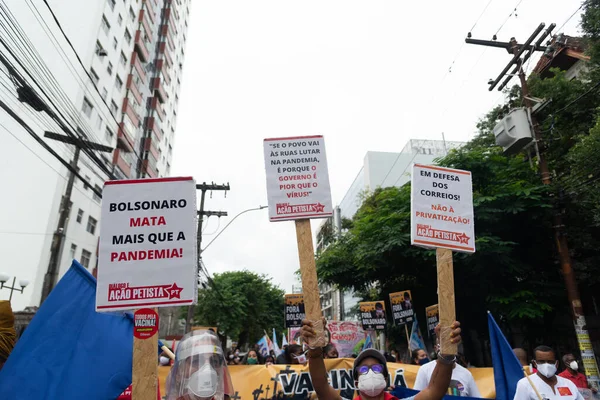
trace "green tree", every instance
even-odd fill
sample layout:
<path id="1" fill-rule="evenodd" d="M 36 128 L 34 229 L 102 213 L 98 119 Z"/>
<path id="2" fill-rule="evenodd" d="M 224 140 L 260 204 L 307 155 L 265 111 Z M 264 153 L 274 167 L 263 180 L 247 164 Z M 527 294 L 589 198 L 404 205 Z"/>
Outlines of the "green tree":
<path id="1" fill-rule="evenodd" d="M 236 340 L 240 346 L 254 343 L 263 336 L 265 330 L 270 334 L 272 327 L 282 333 L 284 326 L 284 296 L 285 292 L 273 284 L 267 276 L 244 270 L 228 272 L 214 275 L 213 282 L 208 288 L 199 291 L 199 301 L 196 308 L 195 321 L 204 326 L 218 325 L 220 335 Z"/>

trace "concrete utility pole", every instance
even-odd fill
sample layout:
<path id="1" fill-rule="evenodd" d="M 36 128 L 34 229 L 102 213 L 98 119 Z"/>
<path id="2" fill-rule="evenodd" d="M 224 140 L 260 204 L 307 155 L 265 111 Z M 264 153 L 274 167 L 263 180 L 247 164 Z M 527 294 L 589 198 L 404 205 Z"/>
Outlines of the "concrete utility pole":
<path id="1" fill-rule="evenodd" d="M 225 191 L 225 193 L 230 190 L 229 184 L 218 185 L 213 183 L 208 184 L 204 183 L 196 185 L 196 189 L 201 191 L 200 207 L 198 211 L 197 242 L 198 267 L 197 272 L 197 279 L 199 279 L 200 270 L 202 269 L 201 258 L 202 248 L 201 250 L 203 217 L 208 216 L 206 217 L 215 216 L 219 217 L 228 216 L 227 212 L 215 211 L 205 211 L 204 208 L 206 192 L 209 191 Z M 185 333 L 191 331 L 195 306 L 193 305 L 188 306 L 188 311 L 186 320 Z M 198 286 L 199 282 L 196 283 Z"/>
<path id="2" fill-rule="evenodd" d="M 58 223 L 52 239 L 49 262 L 47 271 L 44 277 L 40 304 L 44 302 L 55 285 L 58 273 L 60 260 L 62 255 L 63 245 L 71 209 L 71 196 L 75 179 L 75 173 L 69 173 L 69 176 L 65 193 L 61 198 Z M 45 132 L 45 137 L 55 140 L 74 145 L 75 149 L 74 155 L 70 164 L 73 170 L 78 170 L 78 162 L 81 149 L 85 147 L 94 150 L 106 152 L 113 152 L 112 148 L 101 144 L 90 142 L 85 140 L 50 132 Z"/>
<path id="3" fill-rule="evenodd" d="M 467 38 L 466 43 L 505 48 L 508 52 L 513 54 L 513 58 L 494 81 L 489 82 L 491 92 L 514 64 L 513 70 L 497 90 L 501 91 L 515 74 L 519 76 L 524 106 L 528 108 L 535 139 L 535 146 L 540 145 L 538 156 L 539 169 L 543 185 L 550 185 L 552 180 L 546 159 L 544 155 L 545 146 L 537 118 L 532 110 L 533 102 L 529 92 L 527 80 L 522 65 L 530 58 L 534 51 L 545 51 L 546 47 L 541 46 L 542 42 L 549 36 L 556 25 L 552 23 L 532 46 L 532 43 L 546 25 L 542 22 L 523 45 L 518 44 L 515 38 L 511 38 L 510 42 L 492 42 Z M 587 325 L 574 272 L 572 266 L 561 210 L 556 209 L 553 218 L 553 226 L 556 244 L 566 288 L 569 303 L 572 313 L 577 338 L 584 366 L 588 380 L 593 387 L 599 390 L 600 378 L 594 352 L 587 329 Z M 529 52 L 521 60 L 521 57 L 525 51 Z"/>

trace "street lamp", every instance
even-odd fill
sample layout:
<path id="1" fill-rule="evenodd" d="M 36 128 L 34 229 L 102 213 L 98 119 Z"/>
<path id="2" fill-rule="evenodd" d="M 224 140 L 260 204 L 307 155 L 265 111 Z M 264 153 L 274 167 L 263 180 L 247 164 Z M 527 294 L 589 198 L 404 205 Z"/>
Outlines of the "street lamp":
<path id="1" fill-rule="evenodd" d="M 6 283 L 10 278 L 11 277 L 5 274 L 0 274 L 0 289 L 9 289 L 10 291 L 9 301 L 11 301 L 12 300 L 13 292 L 16 291 L 23 293 L 24 288 L 28 286 L 30 282 L 27 280 L 19 280 L 19 284 L 20 288 L 19 288 L 15 286 L 16 282 L 16 277 L 13 278 L 12 286 L 5 286 Z"/>
<path id="2" fill-rule="evenodd" d="M 231 225 L 235 220 L 237 218 L 243 214 L 244 214 L 251 211 L 256 211 L 268 208 L 268 206 L 260 206 L 258 207 L 245 210 L 237 214 L 216 236 L 202 249 L 201 250 L 200 254 L 201 254 L 219 237 L 227 227 Z"/>

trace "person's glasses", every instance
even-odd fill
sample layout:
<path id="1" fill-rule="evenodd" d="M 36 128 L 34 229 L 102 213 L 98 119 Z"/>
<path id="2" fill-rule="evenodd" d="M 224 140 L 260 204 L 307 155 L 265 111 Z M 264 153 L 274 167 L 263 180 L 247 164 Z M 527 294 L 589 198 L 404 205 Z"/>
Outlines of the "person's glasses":
<path id="1" fill-rule="evenodd" d="M 376 373 L 378 374 L 382 374 L 384 370 L 383 366 L 379 364 L 373 364 L 375 365 L 367 366 L 362 366 L 357 368 L 359 375 L 363 375 L 367 374 L 369 370 L 371 370 Z"/>

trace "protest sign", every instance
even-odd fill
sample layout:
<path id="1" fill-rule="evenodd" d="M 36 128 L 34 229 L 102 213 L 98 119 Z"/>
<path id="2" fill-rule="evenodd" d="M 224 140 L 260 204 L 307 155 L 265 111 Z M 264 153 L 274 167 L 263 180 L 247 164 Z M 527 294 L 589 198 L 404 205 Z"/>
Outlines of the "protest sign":
<path id="1" fill-rule="evenodd" d="M 246 400 L 257 399 L 316 399 L 308 365 L 301 365 L 232 365 L 228 366 L 234 391 L 229 398 Z M 358 395 L 352 375 L 353 359 L 348 358 L 324 359 L 330 384 L 339 394 L 341 399 L 353 399 Z M 390 375 L 389 384 L 397 388 L 413 388 L 420 366 L 396 363 L 386 363 Z M 492 368 L 468 368 L 481 394 L 482 398 L 495 399 L 494 377 Z M 159 367 L 160 381 L 160 388 L 164 391 L 170 367 Z"/>
<path id="2" fill-rule="evenodd" d="M 305 308 L 304 303 L 303 294 L 285 294 L 285 327 L 288 328 L 300 327 L 303 319 L 305 319 Z"/>
<path id="3" fill-rule="evenodd" d="M 475 252 L 474 219 L 472 193 L 471 173 L 467 171 L 424 165 L 414 164 L 412 174 L 411 207 L 411 244 L 429 248 L 444 248 L 456 251 L 471 253 Z"/>
<path id="4" fill-rule="evenodd" d="M 331 198 L 324 139 L 321 135 L 310 136 L 264 139 L 264 146 L 269 214 L 271 221 L 279 221 L 310 218 L 322 218 L 331 216 L 333 212 Z"/>
<path id="5" fill-rule="evenodd" d="M 390 294 L 390 301 L 392 308 L 393 321 L 397 325 L 401 325 L 413 322 L 414 313 L 412 301 L 411 292 L 407 290 Z"/>
<path id="6" fill-rule="evenodd" d="M 322 135 L 264 139 L 264 151 L 270 222 L 295 220 L 296 233 L 306 317 L 313 322 L 316 334 L 309 342 L 310 347 L 324 347 L 327 342 L 322 321 L 322 316 L 315 262 L 310 219 L 330 217 L 333 213 L 324 141 Z"/>
<path id="7" fill-rule="evenodd" d="M 197 264 L 196 243 L 196 195 L 195 184 L 192 178 L 162 178 L 154 179 L 111 181 L 106 182 L 103 192 L 102 212 L 99 251 L 98 284 L 96 303 L 96 311 L 109 311 L 148 307 L 160 307 L 195 303 L 197 290 L 196 279 Z"/>
<path id="8" fill-rule="evenodd" d="M 427 330 L 430 338 L 435 336 L 435 329 L 439 322 L 439 309 L 438 304 L 427 307 L 426 308 Z"/>
<path id="9" fill-rule="evenodd" d="M 327 329 L 330 335 L 330 343 L 334 345 L 338 351 L 339 357 L 351 357 L 354 352 L 354 347 L 365 338 L 366 334 L 362 328 L 360 323 L 349 321 L 327 321 Z"/>
<path id="10" fill-rule="evenodd" d="M 361 320 L 362 326 L 364 330 L 372 330 L 374 329 L 381 330 L 385 329 L 386 322 L 386 318 L 385 307 L 384 301 L 375 301 L 373 302 L 360 302 L 359 307 L 361 315 Z"/>

